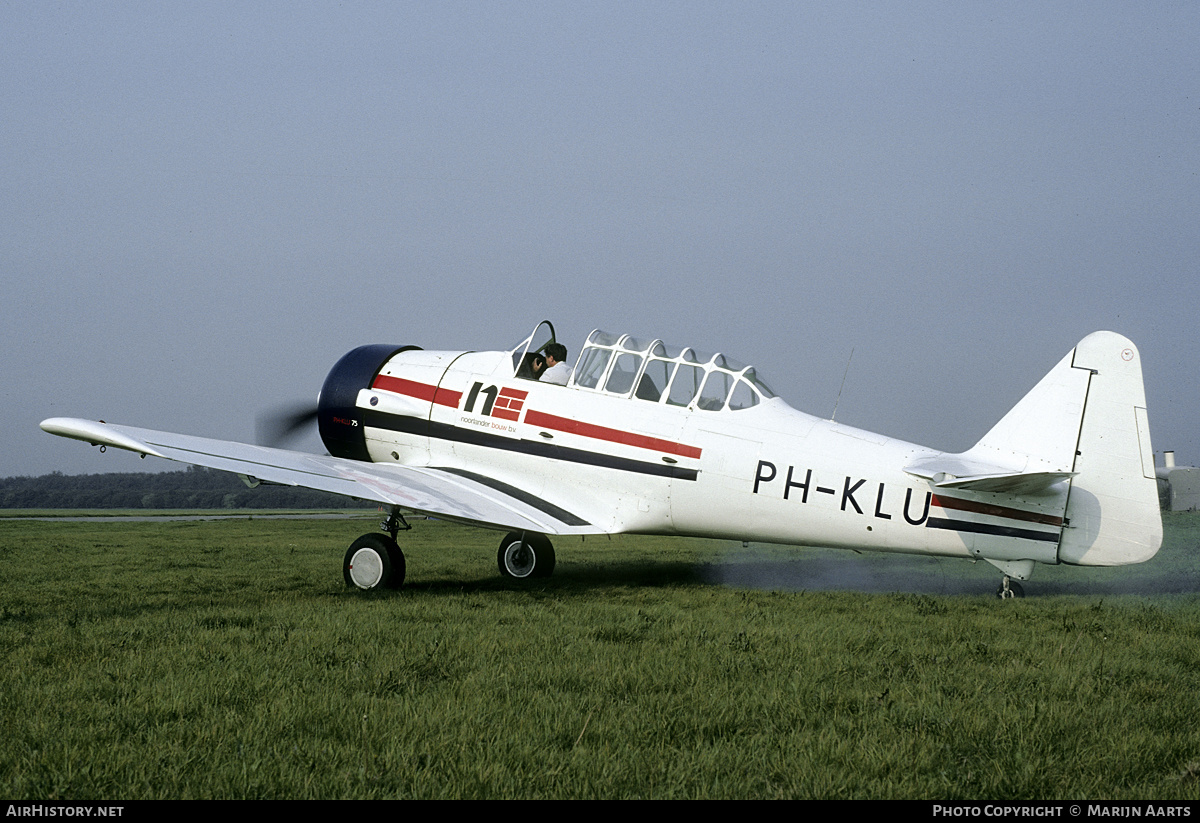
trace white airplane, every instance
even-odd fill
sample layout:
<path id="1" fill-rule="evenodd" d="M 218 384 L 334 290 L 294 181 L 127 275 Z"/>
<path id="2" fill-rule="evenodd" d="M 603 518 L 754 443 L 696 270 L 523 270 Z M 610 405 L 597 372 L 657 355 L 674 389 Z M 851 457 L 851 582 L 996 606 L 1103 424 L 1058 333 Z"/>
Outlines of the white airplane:
<path id="1" fill-rule="evenodd" d="M 327 456 L 67 418 L 45 419 L 40 427 L 51 434 L 241 474 L 250 486 L 262 482 L 303 486 L 375 501 L 391 508 L 380 532 L 361 536 L 344 554 L 345 582 L 366 590 L 403 584 L 406 560 L 395 539 L 409 512 L 507 531 L 497 553 L 500 573 L 518 579 L 550 576 L 556 560 L 548 535 L 659 534 L 984 559 L 1003 572 L 1000 596 L 1019 596 L 1036 563 L 1105 566 L 1141 563 L 1158 552 L 1162 531 L 1139 353 L 1130 340 L 1109 331 L 1087 336 L 974 446 L 963 453 L 945 453 L 811 416 L 788 407 L 751 368 L 725 356 L 597 330 L 589 335 L 566 386 L 543 382 L 533 375 L 556 336 L 545 320 L 509 352 L 425 351 L 413 346 L 368 345 L 345 354 L 325 379 L 315 411 Z"/>

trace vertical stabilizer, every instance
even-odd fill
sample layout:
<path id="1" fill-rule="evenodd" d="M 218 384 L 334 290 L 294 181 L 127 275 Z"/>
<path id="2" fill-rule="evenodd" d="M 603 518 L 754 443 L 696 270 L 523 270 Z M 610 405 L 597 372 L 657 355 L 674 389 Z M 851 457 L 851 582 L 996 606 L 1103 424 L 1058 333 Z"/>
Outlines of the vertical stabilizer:
<path id="1" fill-rule="evenodd" d="M 1072 368 L 1073 349 L 989 431 L 963 458 L 1010 466 L 1017 472 L 1051 472 L 1070 473 L 1073 469 L 1077 442 L 1089 384 L 1089 372 Z"/>
<path id="2" fill-rule="evenodd" d="M 1113 332 L 1096 332 L 1083 339 L 1074 350 L 1072 367 L 1090 375 L 1083 416 L 1075 458 L 1058 561 L 1078 565 L 1120 565 L 1143 562 L 1154 556 L 1162 541 L 1162 527 L 1146 409 L 1140 354 L 1131 341 Z"/>

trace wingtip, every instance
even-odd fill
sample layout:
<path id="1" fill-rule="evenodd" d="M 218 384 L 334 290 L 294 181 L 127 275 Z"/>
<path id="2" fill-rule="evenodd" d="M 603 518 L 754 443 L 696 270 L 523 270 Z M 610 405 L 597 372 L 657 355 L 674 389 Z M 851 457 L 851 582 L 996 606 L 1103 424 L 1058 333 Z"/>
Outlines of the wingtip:
<path id="1" fill-rule="evenodd" d="M 40 422 L 40 429 L 54 435 L 87 442 L 91 444 L 119 448 L 142 454 L 162 457 L 162 455 L 145 443 L 122 432 L 102 421 L 91 421 L 73 418 L 49 418 Z"/>

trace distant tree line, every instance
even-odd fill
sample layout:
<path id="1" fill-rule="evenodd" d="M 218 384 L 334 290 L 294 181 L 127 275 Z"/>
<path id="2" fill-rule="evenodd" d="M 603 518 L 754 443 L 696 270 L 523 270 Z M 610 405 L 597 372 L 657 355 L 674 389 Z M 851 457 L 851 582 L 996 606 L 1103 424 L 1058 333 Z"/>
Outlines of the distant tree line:
<path id="1" fill-rule="evenodd" d="M 370 508 L 376 504 L 340 495 L 292 486 L 262 485 L 251 490 L 233 473 L 192 466 L 184 470 L 158 473 L 117 473 L 68 476 L 58 472 L 36 477 L 12 477 L 0 479 L 0 508 L 241 509 L 317 509 Z"/>

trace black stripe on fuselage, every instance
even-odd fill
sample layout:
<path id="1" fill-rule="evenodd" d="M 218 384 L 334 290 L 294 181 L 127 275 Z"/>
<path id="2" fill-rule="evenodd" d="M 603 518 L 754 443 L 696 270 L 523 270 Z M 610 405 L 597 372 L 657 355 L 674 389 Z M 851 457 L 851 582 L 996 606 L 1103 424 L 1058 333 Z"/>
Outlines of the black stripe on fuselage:
<path id="1" fill-rule="evenodd" d="M 509 438 L 482 431 L 372 410 L 360 409 L 364 426 L 428 437 L 441 440 L 464 443 L 575 463 L 695 482 L 699 470 L 653 463 L 560 446 L 552 443 Z"/>
<path id="2" fill-rule="evenodd" d="M 569 526 L 590 526 L 589 522 L 568 511 L 525 491 L 498 480 L 466 470 L 443 467 L 431 467 L 431 469 L 463 477 L 502 493 L 536 509 L 552 517 Z"/>
<path id="3" fill-rule="evenodd" d="M 928 528 L 942 529 L 1007 537 L 1014 537 L 1038 541 L 1058 543 L 1059 538 L 1058 534 L 1019 528 L 943 518 L 929 517 L 925 523 Z"/>

